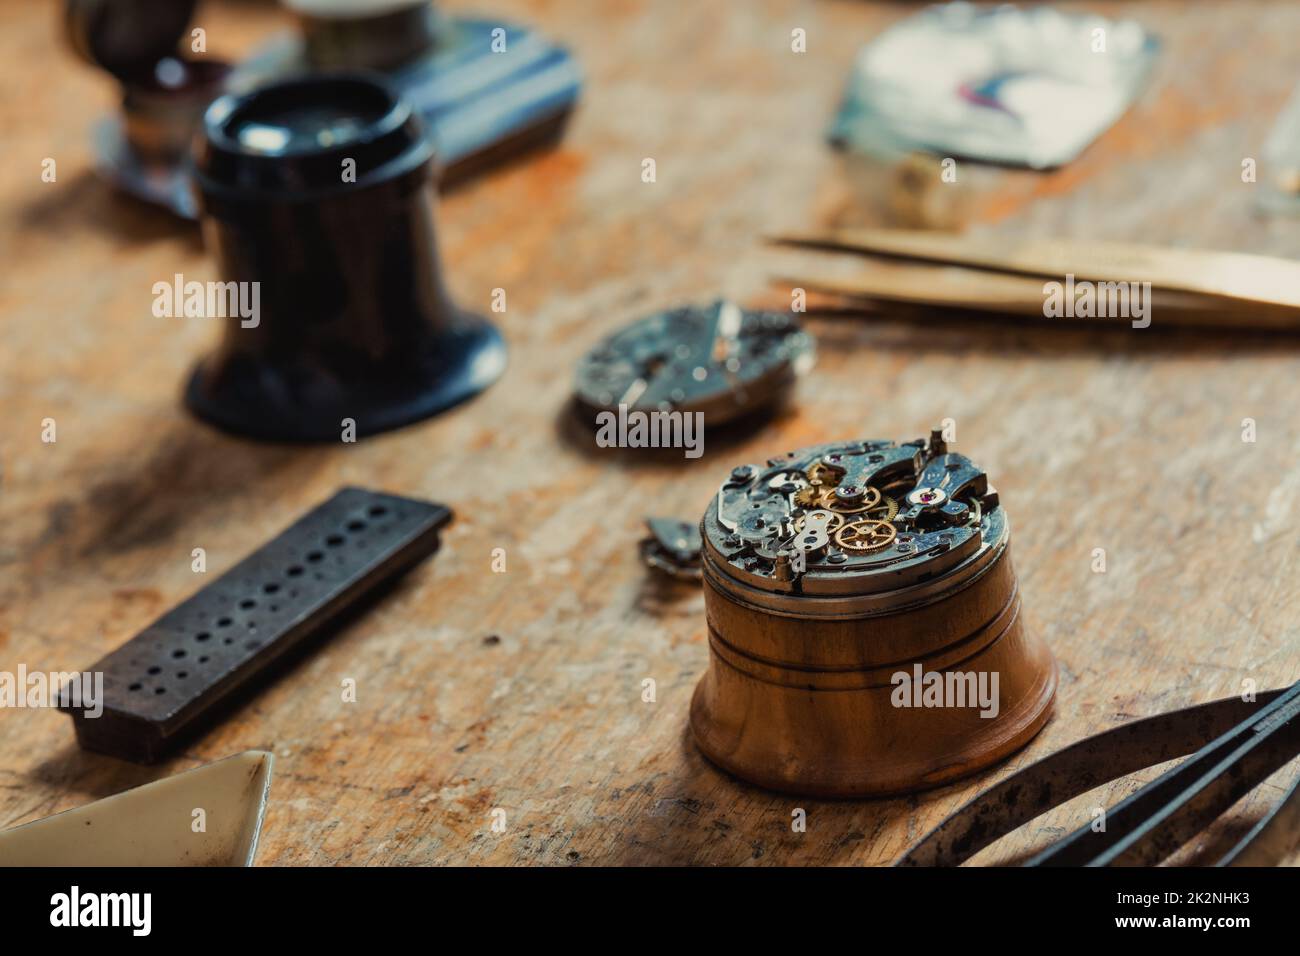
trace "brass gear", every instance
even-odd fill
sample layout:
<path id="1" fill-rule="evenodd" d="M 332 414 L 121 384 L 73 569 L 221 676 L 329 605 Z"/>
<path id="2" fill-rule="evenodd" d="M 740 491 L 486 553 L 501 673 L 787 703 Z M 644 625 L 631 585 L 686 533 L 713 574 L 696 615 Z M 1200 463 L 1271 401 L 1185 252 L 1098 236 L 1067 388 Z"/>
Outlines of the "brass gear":
<path id="1" fill-rule="evenodd" d="M 798 490 L 795 494 L 793 500 L 796 505 L 804 509 L 815 510 L 822 506 L 823 488 L 811 484 Z"/>
<path id="2" fill-rule="evenodd" d="M 804 471 L 809 484 L 794 495 L 794 504 L 806 510 L 829 510 L 844 515 L 859 514 L 868 519 L 891 521 L 900 508 L 896 499 L 882 494 L 876 487 L 869 486 L 861 504 L 857 506 L 847 506 L 834 497 L 834 490 L 843 476 L 822 462 L 815 462 Z"/>
<path id="3" fill-rule="evenodd" d="M 834 534 L 835 543 L 843 550 L 851 554 L 863 554 L 882 550 L 893 543 L 897 532 L 893 525 L 886 521 L 868 520 L 859 520 L 843 525 Z"/>
<path id="4" fill-rule="evenodd" d="M 805 474 L 811 484 L 826 487 L 832 487 L 838 483 L 840 475 L 820 462 L 816 462 L 805 469 Z"/>
<path id="5" fill-rule="evenodd" d="M 882 495 L 882 499 L 880 503 L 863 514 L 863 519 L 870 519 L 891 522 L 898 512 L 899 505 L 896 499 L 886 495 Z"/>
<path id="6" fill-rule="evenodd" d="M 862 501 L 857 505 L 850 505 L 843 502 L 835 496 L 833 489 L 827 489 L 823 494 L 823 507 L 841 514 L 861 514 L 881 505 L 883 497 L 880 491 L 872 486 L 867 486 Z"/>

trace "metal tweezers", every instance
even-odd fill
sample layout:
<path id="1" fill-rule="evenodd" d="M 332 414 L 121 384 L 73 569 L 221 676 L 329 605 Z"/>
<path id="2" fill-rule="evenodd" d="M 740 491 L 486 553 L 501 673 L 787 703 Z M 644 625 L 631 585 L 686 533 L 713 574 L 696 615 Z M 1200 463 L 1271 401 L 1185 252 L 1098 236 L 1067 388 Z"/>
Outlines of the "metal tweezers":
<path id="1" fill-rule="evenodd" d="M 1193 755 L 1140 789 L 1105 813 L 1103 829 L 1086 825 L 1028 859 L 1025 866 L 1072 866 L 1155 865 L 1168 857 L 1253 788 L 1300 753 L 1300 685 L 1262 693 L 1252 702 L 1234 697 L 1141 719 L 1081 740 L 1000 781 L 940 823 L 897 862 L 898 866 L 955 866 L 1023 824 L 1089 790 L 1139 770 L 1189 754 Z M 1216 863 L 1220 866 L 1274 866 L 1293 852 L 1300 841 L 1300 777 L 1280 802 Z"/>
<path id="2" fill-rule="evenodd" d="M 781 246 L 862 256 L 872 261 L 869 268 L 850 273 L 778 273 L 772 278 L 813 291 L 856 300 L 1044 317 L 1044 280 L 1074 279 L 1107 284 L 1150 282 L 1162 322 L 1175 326 L 1248 328 L 1273 331 L 1294 331 L 1300 327 L 1300 262 L 1262 255 L 1094 241 L 1044 238 L 1020 240 L 992 235 L 966 235 L 895 229 L 842 229 L 819 233 L 792 233 L 769 236 L 769 241 Z"/>

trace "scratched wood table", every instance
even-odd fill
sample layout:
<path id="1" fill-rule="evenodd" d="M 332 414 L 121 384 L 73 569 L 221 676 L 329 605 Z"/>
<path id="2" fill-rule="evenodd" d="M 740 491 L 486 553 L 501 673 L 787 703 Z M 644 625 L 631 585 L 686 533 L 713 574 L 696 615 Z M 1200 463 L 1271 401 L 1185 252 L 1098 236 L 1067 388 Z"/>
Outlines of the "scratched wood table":
<path id="1" fill-rule="evenodd" d="M 1257 154 L 1293 83 L 1300 7 L 1286 3 L 1088 5 L 1101 13 L 1135 12 L 1164 41 L 1158 67 L 1138 105 L 1073 164 L 1051 174 L 961 166 L 958 183 L 902 204 L 825 146 L 824 133 L 858 44 L 913 8 L 852 2 L 613 2 L 597 6 L 499 0 L 447 5 L 537 23 L 575 48 L 589 80 L 563 144 L 443 196 L 439 220 L 448 279 L 462 303 L 486 311 L 494 288 L 507 290 L 508 374 L 484 396 L 435 420 L 356 444 L 305 448 L 250 443 L 214 432 L 180 409 L 181 378 L 218 333 L 212 321 L 152 317 L 153 282 L 217 277 L 196 231 L 111 193 L 90 171 L 88 124 L 114 102 L 111 87 L 63 48 L 55 3 L 0 4 L 0 309 L 4 322 L 0 366 L 0 670 L 85 668 L 344 484 L 359 483 L 449 503 L 458 515 L 441 552 L 386 599 L 166 765 L 147 769 L 78 750 L 69 719 L 50 710 L 0 710 L 0 827 L 21 823 L 251 747 L 276 753 L 260 864 L 885 864 L 983 785 L 1063 744 L 1134 718 L 1300 677 L 1296 532 L 1300 525 L 1300 348 L 1293 342 L 1142 330 L 1023 329 L 1007 322 L 811 319 L 821 358 L 791 407 L 753 433 L 707 436 L 701 460 L 602 451 L 566 411 L 571 367 L 596 338 L 651 309 L 728 294 L 751 303 L 784 301 L 768 278 L 781 257 L 758 241 L 766 230 L 939 216 L 998 234 L 1122 239 L 1300 255 L 1300 221 L 1260 218 L 1240 164 Z M 689 697 L 708 660 L 700 591 L 650 580 L 635 551 L 645 514 L 698 515 L 730 466 L 807 444 L 854 437 L 916 438 L 947 417 L 956 423 L 958 448 L 986 466 L 1010 512 L 1027 621 L 1049 641 L 1062 667 L 1056 715 L 1042 735 L 1007 764 L 956 785 L 898 800 L 823 802 L 764 792 L 729 778 L 698 755 L 686 731 Z M 285 20 L 273 5 L 209 2 L 199 16 L 213 54 L 241 55 Z M 1014 859 L 1134 789 L 1129 780 L 1037 821 L 979 860 Z M 1190 859 L 1236 836 L 1291 779 L 1284 771 L 1185 854 Z M 208 577 L 191 571 L 191 551 L 206 549 Z M 790 52 L 791 29 L 807 30 L 807 53 Z M 41 181 L 44 158 L 57 159 L 57 181 Z M 643 159 L 656 160 L 656 182 L 641 181 Z M 347 677 L 357 680 L 357 702 L 340 699 Z M 795 808 L 807 811 L 806 833 L 791 828 Z M 54 419 L 57 441 L 42 442 L 43 420 Z M 644 679 L 656 681 L 655 702 L 642 701 Z"/>

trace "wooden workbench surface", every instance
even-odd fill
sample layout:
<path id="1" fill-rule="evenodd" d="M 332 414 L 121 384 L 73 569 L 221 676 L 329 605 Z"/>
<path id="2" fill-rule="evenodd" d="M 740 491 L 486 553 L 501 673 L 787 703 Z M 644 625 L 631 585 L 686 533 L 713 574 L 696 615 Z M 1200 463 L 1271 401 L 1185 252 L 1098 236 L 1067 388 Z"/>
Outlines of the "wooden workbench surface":
<path id="1" fill-rule="evenodd" d="M 486 312 L 493 288 L 505 288 L 511 364 L 503 380 L 480 398 L 432 421 L 356 444 L 303 448 L 248 443 L 214 432 L 181 410 L 177 392 L 190 364 L 216 337 L 214 322 L 151 316 L 154 281 L 217 277 L 195 231 L 111 193 L 90 171 L 88 124 L 114 102 L 109 84 L 64 49 L 54 3 L 0 5 L 0 312 L 4 320 L 0 367 L 0 670 L 85 668 L 344 484 L 363 484 L 449 503 L 458 515 L 437 558 L 417 569 L 395 593 L 166 765 L 147 769 L 78 750 L 68 718 L 48 710 L 0 710 L 0 827 L 28 821 L 249 747 L 276 753 L 260 864 L 884 864 L 987 782 L 1070 741 L 1133 718 L 1300 677 L 1296 532 L 1300 524 L 1300 344 L 1220 336 L 1188 338 L 1162 330 L 1019 330 L 1008 324 L 811 319 L 821 359 L 788 411 L 747 435 L 709 435 L 699 461 L 604 452 L 565 413 L 572 366 L 595 339 L 648 310 L 725 293 L 753 303 L 783 301 L 766 279 L 780 256 L 757 242 L 768 229 L 887 220 L 861 190 L 862 172 L 826 148 L 824 134 L 858 45 L 913 7 L 849 2 L 611 2 L 596 5 L 496 0 L 445 5 L 537 23 L 575 48 L 589 83 L 561 147 L 453 191 L 440 202 L 441 237 L 449 282 L 463 304 Z M 956 421 L 956 447 L 989 471 L 1014 522 L 1013 550 L 1029 625 L 1044 635 L 1061 663 L 1057 714 L 1042 735 L 1008 764 L 958 785 L 900 800 L 827 803 L 758 791 L 717 771 L 695 751 L 687 730 L 688 699 L 708 660 L 700 592 L 651 580 L 635 553 L 646 513 L 697 516 L 729 468 L 803 445 L 856 437 L 918 438 L 946 417 Z M 920 208 L 1002 234 L 1122 239 L 1300 255 L 1300 220 L 1259 218 L 1240 163 L 1255 156 L 1294 82 L 1300 7 L 1289 3 L 1149 3 L 1131 7 L 1164 41 L 1158 69 L 1137 107 L 1077 161 L 1052 175 L 961 166 L 959 182 L 921 199 Z M 213 54 L 242 54 L 284 19 L 270 4 L 209 2 L 200 16 Z M 1081 804 L 1032 824 L 986 859 L 1004 858 L 1091 817 Z M 807 30 L 808 53 L 790 53 L 792 28 Z M 1240 810 L 1232 833 L 1263 808 L 1259 797 Z M 207 550 L 208 576 L 190 570 L 196 547 Z M 41 182 L 42 158 L 57 159 L 57 182 Z M 1260 792 L 1272 801 L 1289 778 L 1283 772 Z M 346 677 L 358 681 L 357 703 L 340 700 Z M 807 810 L 807 832 L 792 832 L 791 811 Z M 645 157 L 656 159 L 657 182 L 641 182 Z M 1093 573 L 1093 549 L 1106 549 L 1107 572 Z M 1244 418 L 1255 419 L 1259 440 L 1242 442 Z M 506 549 L 506 573 L 492 572 L 494 548 Z M 45 418 L 56 420 L 57 442 L 41 442 Z M 643 679 L 656 680 L 656 702 L 642 702 Z M 1131 782 L 1087 803 L 1116 800 Z"/>

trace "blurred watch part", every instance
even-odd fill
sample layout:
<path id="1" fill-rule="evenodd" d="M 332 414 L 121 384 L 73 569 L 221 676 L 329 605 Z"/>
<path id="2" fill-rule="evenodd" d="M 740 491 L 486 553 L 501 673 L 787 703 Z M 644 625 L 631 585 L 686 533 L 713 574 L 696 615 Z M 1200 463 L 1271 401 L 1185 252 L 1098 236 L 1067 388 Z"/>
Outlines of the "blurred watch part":
<path id="1" fill-rule="evenodd" d="M 798 377 L 814 365 L 814 341 L 791 313 L 746 311 L 733 302 L 721 299 L 709 305 L 681 307 L 648 316 L 618 330 L 591 349 L 579 363 L 574 380 L 578 406 L 589 412 L 628 410 L 702 412 L 707 426 L 720 425 L 762 408 L 772 407 L 788 395 Z"/>
<path id="2" fill-rule="evenodd" d="M 223 60 L 190 56 L 181 46 L 198 0 L 66 0 L 65 25 L 71 46 L 84 60 L 106 71 L 121 84 L 122 113 L 101 118 L 91 131 L 97 170 L 104 178 L 135 198 L 166 207 L 188 219 L 198 215 L 187 170 L 187 153 L 207 105 L 223 92 L 231 68 Z"/>
<path id="3" fill-rule="evenodd" d="M 639 549 L 642 559 L 646 566 L 675 580 L 699 582 L 701 578 L 701 562 L 702 541 L 698 524 L 676 518 L 648 517 L 645 523 L 651 534 L 640 542 Z"/>
<path id="4" fill-rule="evenodd" d="M 181 38 L 185 33 L 197 5 L 197 0 L 65 0 L 65 21 L 68 37 L 75 51 L 86 61 L 105 70 L 125 83 L 140 80 L 148 81 L 155 65 L 164 58 L 176 56 Z"/>
<path id="5" fill-rule="evenodd" d="M 435 49 L 440 40 L 451 40 L 448 21 L 428 0 L 376 0 L 367 3 L 351 0 L 283 0 L 285 6 L 295 13 L 301 30 L 305 57 L 312 68 L 320 70 L 344 69 L 395 70 Z"/>
<path id="6" fill-rule="evenodd" d="M 417 0 L 281 0 L 298 20 L 297 32 L 276 36 L 237 69 L 231 86 L 239 92 L 288 75 L 343 70 L 374 71 L 410 101 L 426 122 L 436 151 L 443 185 L 463 179 L 493 164 L 557 139 L 578 97 L 582 76 L 570 51 L 527 28 L 496 19 L 468 17 L 442 12 L 435 3 Z"/>
<path id="7" fill-rule="evenodd" d="M 557 139 L 577 99 L 582 79 L 571 53 L 531 30 L 500 21 L 447 15 L 428 2 L 284 0 L 298 21 L 298 30 L 274 38 L 248 61 L 234 66 L 182 50 L 198 0 L 65 0 L 67 32 L 78 55 L 114 76 L 123 87 L 123 114 L 102 119 L 93 132 L 96 162 L 101 174 L 129 194 L 190 219 L 198 218 L 186 151 L 206 106 L 224 92 L 244 93 L 294 75 L 362 70 L 374 73 L 408 99 L 423 119 L 440 168 L 439 185 L 458 181 L 499 162 Z"/>

